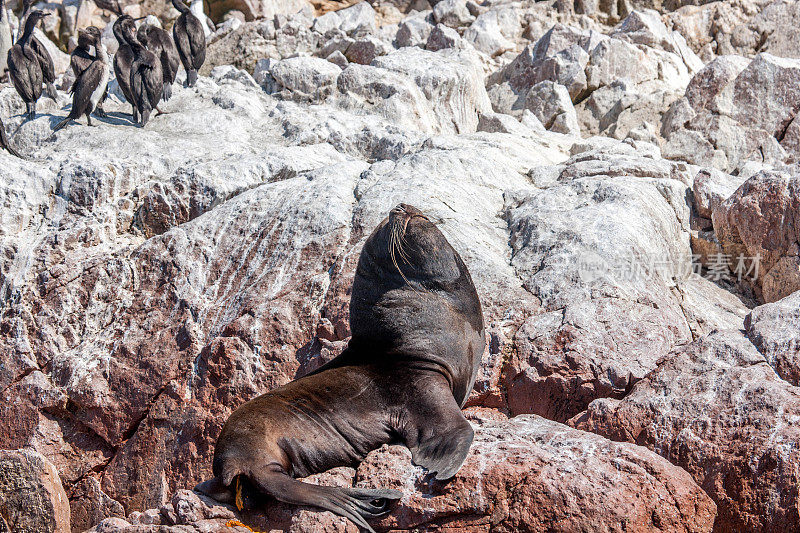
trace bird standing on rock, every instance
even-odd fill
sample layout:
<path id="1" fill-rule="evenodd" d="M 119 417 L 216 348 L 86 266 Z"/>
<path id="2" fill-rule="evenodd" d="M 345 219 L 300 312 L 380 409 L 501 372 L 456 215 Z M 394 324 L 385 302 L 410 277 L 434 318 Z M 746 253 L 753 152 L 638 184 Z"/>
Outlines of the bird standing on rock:
<path id="1" fill-rule="evenodd" d="M 6 134 L 4 124 L 0 118 L 0 147 L 6 150 L 13 155 L 17 157 L 22 158 L 22 156 L 12 147 Z"/>
<path id="2" fill-rule="evenodd" d="M 197 72 L 202 66 L 205 60 L 206 50 L 206 43 L 205 34 L 201 22 L 181 0 L 171 0 L 174 7 L 181 12 L 173 27 L 173 34 L 180 57 L 187 74 L 186 87 L 193 87 L 197 80 Z"/>
<path id="3" fill-rule="evenodd" d="M 161 63 L 163 79 L 163 93 L 162 97 L 164 101 L 170 100 L 172 93 L 172 85 L 175 81 L 180 62 L 178 51 L 169 33 L 161 28 L 154 25 L 145 23 L 140 26 L 137 33 L 137 37 L 141 43 L 159 59 Z"/>
<path id="4" fill-rule="evenodd" d="M 132 19 L 124 22 L 121 27 L 122 35 L 131 48 L 133 55 L 133 60 L 130 70 L 130 88 L 133 99 L 132 103 L 138 115 L 138 122 L 140 126 L 144 127 L 148 121 L 151 111 L 157 107 L 163 93 L 163 86 L 164 82 L 160 59 L 154 54 L 148 50 L 144 46 L 138 39 L 135 32 L 135 26 Z"/>
<path id="5" fill-rule="evenodd" d="M 96 47 L 94 56 L 90 52 L 92 47 L 94 47 L 96 42 L 102 38 L 100 30 L 94 26 L 90 26 L 84 30 L 79 30 L 78 37 L 78 44 L 71 56 L 70 66 L 75 76 L 75 81 L 69 93 L 73 93 L 78 80 L 83 72 L 91 66 L 94 61 L 98 58 L 98 51 Z M 106 116 L 101 106 L 107 95 L 107 90 L 95 107 L 94 113 L 98 116 Z"/>
<path id="6" fill-rule="evenodd" d="M 35 118 L 36 104 L 42 93 L 43 74 L 39 58 L 34 51 L 31 44 L 34 29 L 40 20 L 49 15 L 45 12 L 36 10 L 30 13 L 25 21 L 25 28 L 22 36 L 9 52 L 8 57 L 9 73 L 13 84 L 18 93 L 26 104 L 28 121 Z"/>
<path id="7" fill-rule="evenodd" d="M 97 56 L 79 75 L 72 87 L 73 99 L 73 104 L 68 116 L 55 127 L 53 131 L 57 131 L 67 125 L 70 121 L 75 120 L 82 115 L 86 116 L 89 126 L 92 125 L 91 114 L 99 103 L 106 90 L 109 74 L 108 57 L 105 46 L 102 42 L 100 31 L 96 28 L 90 27 L 82 33 L 91 37 Z"/>
<path id="8" fill-rule="evenodd" d="M 30 45 L 40 64 L 43 79 L 46 89 L 46 95 L 56 102 L 57 94 L 54 83 L 56 78 L 54 62 L 50 54 L 42 43 L 35 36 L 31 36 Z M 23 0 L 24 11 L 20 21 L 20 28 L 27 27 L 22 25 L 24 25 L 31 12 L 32 0 Z"/>
<path id="9" fill-rule="evenodd" d="M 132 49 L 125 38 L 122 28 L 127 23 L 133 24 L 133 20 L 129 15 L 121 14 L 111 27 L 119 45 L 118 49 L 114 57 L 113 66 L 116 79 L 122 93 L 125 98 L 132 106 L 132 117 L 134 122 L 138 123 L 138 113 L 131 89 L 130 84 L 130 78 L 131 68 L 134 58 Z"/>

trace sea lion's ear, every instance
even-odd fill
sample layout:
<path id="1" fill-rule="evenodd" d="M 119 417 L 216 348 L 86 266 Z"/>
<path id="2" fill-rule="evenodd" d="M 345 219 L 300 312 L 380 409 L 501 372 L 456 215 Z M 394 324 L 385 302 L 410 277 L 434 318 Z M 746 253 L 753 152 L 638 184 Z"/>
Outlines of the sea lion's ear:
<path id="1" fill-rule="evenodd" d="M 469 422 L 465 419 L 446 382 L 438 379 L 432 383 L 426 380 L 423 391 L 414 398 L 415 406 L 410 410 L 402 428 L 394 428 L 402 437 L 412 454 L 412 462 L 425 468 L 439 480 L 451 479 L 459 470 L 467 455 L 474 436 L 474 432 Z"/>

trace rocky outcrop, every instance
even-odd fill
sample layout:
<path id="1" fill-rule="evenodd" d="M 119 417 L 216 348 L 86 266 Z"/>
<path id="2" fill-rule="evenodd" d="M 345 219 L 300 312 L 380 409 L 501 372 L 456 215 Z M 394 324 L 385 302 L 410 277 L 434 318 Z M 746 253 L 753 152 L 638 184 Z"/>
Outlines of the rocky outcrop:
<path id="1" fill-rule="evenodd" d="M 570 421 L 575 427 L 604 435 L 614 440 L 633 442 L 650 448 L 686 470 L 717 504 L 716 531 L 756 530 L 789 530 L 797 523 L 800 495 L 796 487 L 800 454 L 792 445 L 800 437 L 796 423 L 800 409 L 800 390 L 780 378 L 746 337 L 738 330 L 725 330 L 713 333 L 675 351 L 622 400 L 598 400 L 591 404 L 587 412 Z"/>
<path id="2" fill-rule="evenodd" d="M 263 80 L 263 86 L 270 93 L 279 93 L 282 97 L 317 103 L 328 103 L 347 109 L 368 109 L 374 114 L 391 118 L 396 124 L 422 132 L 451 132 L 468 133 L 476 131 L 479 114 L 491 109 L 480 76 L 480 66 L 472 55 L 465 51 L 446 49 L 436 52 L 425 51 L 415 47 L 407 47 L 374 59 L 369 66 L 352 64 L 343 70 L 329 61 L 311 57 L 291 58 L 267 64 L 255 75 Z"/>
<path id="3" fill-rule="evenodd" d="M 748 63 L 745 59 L 734 56 L 717 58 L 696 75 L 687 88 L 684 98 L 674 103 L 664 123 L 663 132 L 668 141 L 665 147 L 665 156 L 702 165 L 711 165 L 728 172 L 739 170 L 748 161 L 770 164 L 794 162 L 800 155 L 794 116 L 799 105 L 796 79 L 800 73 L 799 60 L 777 57 L 767 53 L 761 53 Z"/>
<path id="4" fill-rule="evenodd" d="M 590 340 L 572 326 L 613 304 L 620 314 L 641 304 L 602 299 L 602 289 L 569 288 L 579 279 L 569 257 L 578 258 L 584 249 L 552 248 L 551 268 L 535 276 L 536 250 L 563 234 L 566 217 L 542 225 L 540 206 L 563 202 L 579 191 L 605 205 L 618 195 L 653 204 L 632 225 L 658 216 L 652 240 L 675 256 L 688 247 L 684 198 L 688 180 L 677 164 L 659 161 L 651 145 L 652 158 L 636 155 L 633 145 L 585 149 L 566 165 L 552 166 L 567 157 L 568 137 L 540 132 L 521 137 L 497 132 L 426 137 L 391 125 L 376 115 L 357 115 L 328 103 L 314 106 L 275 99 L 232 70 L 219 70 L 216 79 L 202 78 L 196 90 L 177 89 L 166 110 L 144 133 L 122 124 L 94 128 L 88 149 L 82 126 L 72 126 L 36 153 L 53 161 L 49 165 L 6 158 L 15 176 L 5 190 L 16 199 L 4 213 L 7 222 L 25 230 L 4 236 L 4 303 L 5 403 L 1 405 L 4 447 L 34 446 L 54 461 L 65 480 L 76 516 L 117 515 L 116 500 L 129 512 L 164 505 L 174 492 L 208 476 L 213 442 L 228 413 L 241 402 L 312 369 L 339 352 L 348 336 L 346 303 L 360 243 L 391 207 L 403 199 L 442 221 L 442 229 L 467 260 L 483 300 L 492 339 L 471 403 L 545 414 L 564 420 L 595 398 L 623 390 L 654 365 L 656 357 L 601 366 L 610 353 L 599 350 L 574 371 L 564 367 L 560 386 L 537 371 L 554 362 L 553 350 L 570 360 L 581 351 L 559 351 L 564 334 L 576 336 L 574 347 Z M 676 298 L 650 295 L 666 307 L 651 319 L 664 333 L 641 340 L 641 350 L 667 351 L 673 344 L 708 326 L 688 325 Z M 30 147 L 49 134 L 49 120 L 44 116 L 24 125 L 14 140 Z M 528 318 L 540 313 L 545 335 L 532 343 L 516 331 Z M 574 403 L 574 375 L 588 376 L 588 390 Z M 544 320 L 573 298 L 565 323 Z M 597 324 L 589 335 L 610 338 L 618 324 Z M 443 109 L 454 109 L 447 99 L 463 93 L 441 92 Z M 219 152 L 229 154 L 224 168 L 215 163 Z M 97 479 L 100 488 L 83 484 L 87 476 Z M 737 320 L 741 311 L 725 312 L 726 320 Z M 600 207 L 584 211 L 590 223 Z M 717 307 L 706 300 L 696 312 Z"/>
<path id="5" fill-rule="evenodd" d="M 445 485 L 427 481 L 424 470 L 413 465 L 407 447 L 386 446 L 371 453 L 357 470 L 340 468 L 306 480 L 323 485 L 369 487 L 389 487 L 401 490 L 404 494 L 389 516 L 375 523 L 377 530 L 435 531 L 443 527 L 465 531 L 482 531 L 489 527 L 519 531 L 554 529 L 567 531 L 605 527 L 612 531 L 710 531 L 716 512 L 714 503 L 692 480 L 688 474 L 646 449 L 625 443 L 617 443 L 534 416 L 522 416 L 509 420 L 497 415 L 474 413 L 476 437 L 465 463 L 455 478 Z M 188 491 L 179 491 L 167 506 L 130 517 L 132 524 L 109 520 L 93 531 L 101 532 L 112 526 L 118 531 L 137 531 L 135 524 L 185 525 L 188 531 L 205 531 L 213 525 L 242 523 L 257 530 L 280 528 L 287 531 L 357 531 L 356 527 L 330 512 L 317 512 L 272 504 L 263 512 L 238 513 Z"/>
<path id="6" fill-rule="evenodd" d="M 44 456 L 29 450 L 14 451 L 8 450 L 0 450 L 0 529 L 11 532 L 18 531 L 70 533 L 70 512 L 69 501 L 60 481 L 56 468 Z"/>
<path id="7" fill-rule="evenodd" d="M 515 353 L 505 371 L 509 407 L 512 413 L 531 412 L 557 420 L 566 420 L 581 411 L 596 397 L 624 395 L 637 380 L 643 378 L 672 347 L 716 327 L 739 326 L 746 310 L 740 302 L 717 316 L 701 299 L 686 298 L 685 292 L 694 293 L 706 280 L 693 281 L 689 240 L 689 209 L 685 202 L 688 178 L 683 167 L 640 155 L 652 145 L 620 142 L 608 148 L 595 148 L 580 152 L 561 166 L 530 174 L 544 190 L 506 196 L 506 216 L 511 232 L 512 262 L 527 289 L 542 302 L 543 312 L 527 319 L 514 338 Z M 709 285 L 711 307 L 719 306 L 721 290 Z M 696 322 L 698 314 L 715 320 Z M 702 309 L 691 310 L 690 299 Z"/>
<path id="8" fill-rule="evenodd" d="M 0 112 L 12 141 L 30 160 L 0 154 L 0 448 L 34 450 L 55 465 L 69 500 L 73 531 L 236 530 L 236 519 L 259 531 L 354 531 L 354 525 L 329 513 L 271 504 L 261 513 L 240 513 L 187 491 L 210 474 L 214 442 L 228 414 L 248 399 L 312 371 L 342 351 L 350 337 L 348 306 L 355 265 L 364 239 L 393 206 L 404 201 L 423 209 L 465 259 L 482 300 L 488 344 L 468 406 L 479 437 L 464 469 L 447 485 L 430 484 L 400 446 L 375 451 L 359 469 L 341 468 L 311 477 L 314 483 L 400 487 L 405 497 L 377 529 L 708 531 L 786 529 L 796 518 L 794 435 L 798 288 L 796 143 L 797 68 L 786 29 L 765 23 L 755 31 L 761 46 L 744 29 L 792 12 L 786 1 L 754 0 L 688 5 L 682 1 L 553 1 L 330 2 L 310 2 L 212 3 L 219 28 L 209 37 L 208 60 L 194 89 L 179 86 L 144 130 L 132 127 L 115 81 L 97 128 L 73 125 L 53 135 L 51 128 L 66 112 L 69 95 L 41 99 L 37 119 L 22 123 L 23 104 L 11 88 L 0 85 Z M 157 10 L 166 24 L 176 13 L 163 3 L 124 5 L 126 12 Z M 738 272 L 740 255 L 761 257 L 757 272 Z"/>
<path id="9" fill-rule="evenodd" d="M 312 7 L 312 3 L 307 0 L 211 0 L 208 4 L 210 15 L 214 20 L 221 20 L 224 15 L 231 10 L 235 10 L 243 13 L 247 20 L 260 19 L 260 18 L 271 19 L 277 15 L 289 15 Z"/>

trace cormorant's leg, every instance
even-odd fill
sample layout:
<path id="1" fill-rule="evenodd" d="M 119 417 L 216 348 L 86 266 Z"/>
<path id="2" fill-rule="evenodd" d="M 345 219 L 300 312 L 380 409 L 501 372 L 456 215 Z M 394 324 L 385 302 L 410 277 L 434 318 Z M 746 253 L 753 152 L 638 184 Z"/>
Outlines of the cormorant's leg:
<path id="1" fill-rule="evenodd" d="M 197 71 L 193 69 L 188 71 L 187 72 L 186 84 L 185 87 L 194 87 L 197 81 L 198 77 Z"/>
<path id="2" fill-rule="evenodd" d="M 139 123 L 142 128 L 146 125 L 149 120 L 149 117 L 151 110 L 147 108 L 146 108 L 142 110 L 142 115 L 141 115 Z"/>

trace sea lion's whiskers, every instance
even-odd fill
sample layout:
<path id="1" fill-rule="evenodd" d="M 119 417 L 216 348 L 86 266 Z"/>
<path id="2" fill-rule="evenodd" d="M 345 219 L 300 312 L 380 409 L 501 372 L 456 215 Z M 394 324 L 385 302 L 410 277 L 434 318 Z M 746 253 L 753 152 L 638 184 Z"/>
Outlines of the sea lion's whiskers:
<path id="1" fill-rule="evenodd" d="M 398 227 L 398 235 L 397 242 L 398 250 L 402 259 L 408 264 L 411 265 L 410 259 L 406 251 L 404 250 L 402 242 L 407 229 L 408 223 L 410 219 L 405 219 L 403 223 L 402 231 Z"/>
<path id="2" fill-rule="evenodd" d="M 402 257 L 404 253 L 401 246 L 398 245 L 399 239 L 399 224 L 395 221 L 393 221 L 390 231 L 389 242 L 389 247 L 390 257 L 394 266 L 395 266 L 403 279 L 412 289 L 417 290 L 406 277 L 396 259 L 396 248 L 399 249 Z M 404 258 L 408 264 L 410 264 L 405 256 Z"/>

